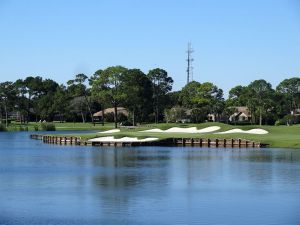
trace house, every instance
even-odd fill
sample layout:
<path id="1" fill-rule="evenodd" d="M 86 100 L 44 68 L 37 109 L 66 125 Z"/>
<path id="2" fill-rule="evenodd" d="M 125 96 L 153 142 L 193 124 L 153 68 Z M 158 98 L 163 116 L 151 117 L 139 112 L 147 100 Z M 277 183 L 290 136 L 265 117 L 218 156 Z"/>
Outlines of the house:
<path id="1" fill-rule="evenodd" d="M 300 108 L 296 109 L 292 111 L 291 110 L 291 115 L 298 116 L 300 116 L 300 109 L 298 109 Z"/>
<path id="2" fill-rule="evenodd" d="M 237 107 L 230 107 L 230 108 L 234 109 L 234 113 L 230 115 L 229 120 L 231 122 L 250 122 L 251 120 L 251 114 L 248 108 L 249 107 L 244 106 L 241 106 Z"/>
<path id="3" fill-rule="evenodd" d="M 216 115 L 213 113 L 211 113 L 207 115 L 208 121 L 215 122 L 216 120 Z"/>

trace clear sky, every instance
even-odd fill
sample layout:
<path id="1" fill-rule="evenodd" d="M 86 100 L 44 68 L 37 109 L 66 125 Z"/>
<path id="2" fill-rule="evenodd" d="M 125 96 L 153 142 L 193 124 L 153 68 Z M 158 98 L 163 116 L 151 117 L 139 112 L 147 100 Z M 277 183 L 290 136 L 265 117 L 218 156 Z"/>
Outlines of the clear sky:
<path id="1" fill-rule="evenodd" d="M 235 0 L 205 0 L 99 0 L 66 1 L 58 0 L 0 0 L 0 82 L 9 80 L 13 81 L 30 75 L 53 79 L 60 83 L 64 83 L 79 73 L 84 73 L 89 76 L 99 69 L 114 65 L 122 65 L 129 68 L 139 68 L 147 73 L 149 69 L 159 67 L 167 70 L 174 79 L 174 90 L 178 90 L 186 84 L 186 56 L 187 42 L 191 42 L 194 49 L 194 80 L 202 82 L 208 81 L 216 84 L 227 93 L 230 88 L 240 84 L 245 85 L 254 80 L 264 78 L 275 86 L 282 80 L 294 76 L 300 76 L 300 0 L 251 0 L 247 1 Z"/>

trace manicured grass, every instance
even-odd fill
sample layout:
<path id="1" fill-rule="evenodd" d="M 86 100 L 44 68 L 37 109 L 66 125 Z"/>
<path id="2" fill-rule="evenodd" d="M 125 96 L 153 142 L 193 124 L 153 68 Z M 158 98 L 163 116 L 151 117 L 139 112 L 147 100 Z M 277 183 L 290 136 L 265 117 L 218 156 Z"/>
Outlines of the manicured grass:
<path id="1" fill-rule="evenodd" d="M 128 137 L 136 137 L 140 138 L 151 137 L 156 137 L 160 139 L 171 138 L 173 137 L 178 138 L 231 138 L 238 138 L 261 142 L 261 143 L 268 144 L 272 147 L 293 148 L 300 148 L 300 125 L 288 126 L 260 126 L 256 125 L 238 126 L 234 126 L 226 124 L 218 123 L 187 124 L 151 124 L 143 125 L 137 128 L 131 129 L 121 128 L 121 132 L 117 133 L 107 134 L 94 133 L 90 134 L 79 134 L 83 140 L 87 140 L 92 138 L 106 136 L 114 136 L 115 138 Z M 257 128 L 261 128 L 269 131 L 269 134 L 260 135 L 258 134 L 215 134 L 211 133 L 207 134 L 198 134 L 176 133 L 162 133 L 140 132 L 138 131 L 151 129 L 155 128 L 159 128 L 164 130 L 173 127 L 192 127 L 195 126 L 199 129 L 211 126 L 219 126 L 222 128 L 218 132 L 238 128 L 245 130 Z M 113 129 L 113 126 L 106 126 L 102 129 L 99 127 L 102 130 Z"/>

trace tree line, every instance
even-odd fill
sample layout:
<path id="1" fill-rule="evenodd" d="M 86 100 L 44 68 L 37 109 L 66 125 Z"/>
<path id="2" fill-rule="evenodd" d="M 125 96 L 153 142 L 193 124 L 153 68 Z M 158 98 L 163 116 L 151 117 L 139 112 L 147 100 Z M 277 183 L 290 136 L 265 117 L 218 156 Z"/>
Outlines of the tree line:
<path id="1" fill-rule="evenodd" d="M 156 122 L 169 121 L 175 113 L 175 117 L 180 117 L 189 109 L 191 122 L 202 122 L 207 120 L 207 114 L 214 114 L 217 120 L 233 113 L 236 106 L 247 106 L 251 114 L 251 124 L 273 124 L 290 116 L 292 111 L 300 108 L 300 78 L 295 77 L 283 80 L 274 90 L 271 84 L 264 80 L 255 80 L 247 86 L 236 86 L 229 91 L 229 96 L 225 101 L 223 90 L 212 83 L 208 82 L 201 83 L 193 81 L 184 86 L 180 91 L 172 91 L 173 79 L 166 71 L 160 68 L 152 69 L 146 74 L 139 69 L 130 69 L 120 66 L 114 66 L 98 70 L 90 77 L 84 74 L 78 74 L 64 85 L 50 79 L 44 79 L 39 76 L 29 76 L 24 79 L 19 79 L 14 82 L 9 81 L 0 83 L 0 121 L 8 126 L 9 121 L 13 114 L 17 114 L 21 123 L 27 123 L 31 121 L 70 121 L 75 122 L 80 121 L 85 122 L 89 121 L 95 123 L 93 113 L 110 107 L 114 109 L 114 113 L 106 118 L 102 118 L 102 124 L 106 120 L 114 121 L 116 127 L 118 122 L 126 120 L 117 114 L 118 107 L 125 107 L 129 112 L 129 119 L 132 124 L 147 122 Z"/>

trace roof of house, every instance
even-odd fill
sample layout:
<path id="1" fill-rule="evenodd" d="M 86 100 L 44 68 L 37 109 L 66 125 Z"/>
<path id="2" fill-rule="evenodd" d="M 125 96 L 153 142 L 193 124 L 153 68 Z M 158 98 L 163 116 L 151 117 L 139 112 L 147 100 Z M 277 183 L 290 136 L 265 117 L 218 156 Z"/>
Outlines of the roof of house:
<path id="1" fill-rule="evenodd" d="M 231 115 L 233 116 L 241 116 L 239 115 L 244 114 L 244 116 L 250 117 L 251 115 L 248 107 L 246 106 L 239 106 L 235 107 L 231 107 L 229 108 L 234 108 L 235 110 L 234 114 Z"/>
<path id="2" fill-rule="evenodd" d="M 300 109 L 298 108 L 292 111 L 291 112 L 292 115 L 298 115 L 296 116 L 300 115 Z"/>
<path id="3" fill-rule="evenodd" d="M 122 107 L 117 107 L 117 113 L 121 113 L 125 115 L 126 116 L 128 116 L 128 112 L 126 108 Z M 106 108 L 108 109 L 104 109 L 104 114 L 113 113 L 114 113 L 114 108 Z M 103 110 L 99 111 L 93 114 L 94 117 L 102 117 L 102 111 Z"/>

